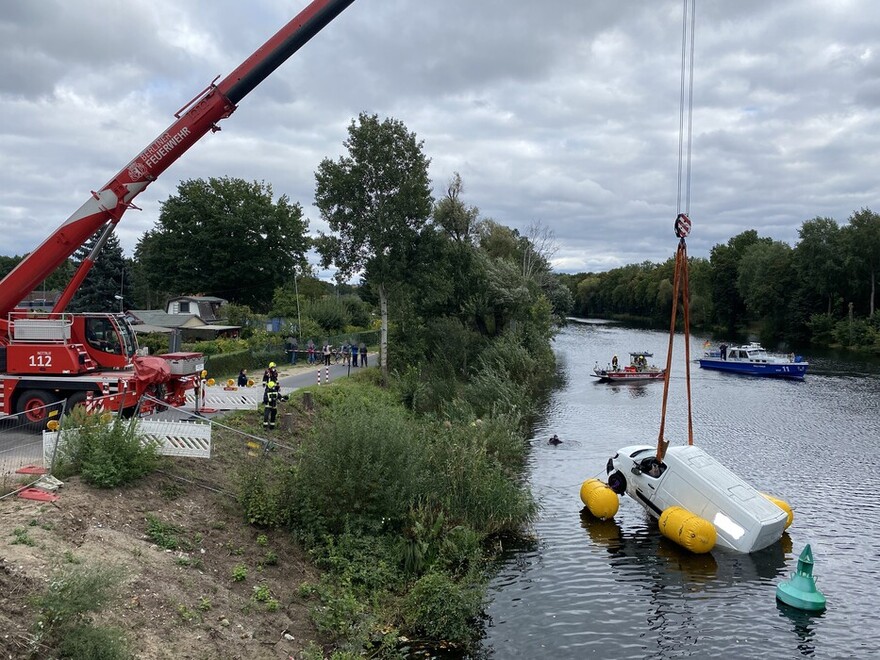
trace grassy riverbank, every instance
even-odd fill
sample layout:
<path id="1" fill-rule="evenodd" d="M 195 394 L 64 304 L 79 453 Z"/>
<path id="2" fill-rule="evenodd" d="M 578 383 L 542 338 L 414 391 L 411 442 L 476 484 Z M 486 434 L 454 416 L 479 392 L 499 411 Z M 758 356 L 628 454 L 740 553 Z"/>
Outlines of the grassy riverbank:
<path id="1" fill-rule="evenodd" d="M 375 370 L 326 388 L 315 388 L 307 393 L 308 408 L 301 392 L 289 403 L 302 426 L 293 446 L 273 446 L 263 460 L 244 467 L 241 500 L 247 518 L 255 524 L 290 531 L 323 573 L 317 582 L 302 585 L 300 593 L 308 599 L 316 628 L 338 657 L 360 657 L 361 652 L 392 656 L 413 646 L 468 646 L 479 638 L 488 563 L 500 537 L 524 532 L 537 507 L 520 477 L 529 444 L 525 440 L 523 409 L 515 403 L 527 391 L 530 381 L 504 387 L 493 381 L 500 374 L 484 374 L 483 380 L 463 386 L 460 396 L 433 413 L 415 413 L 412 408 L 420 398 L 432 398 L 427 391 L 414 396 L 412 380 L 404 377 L 389 388 L 378 387 Z"/>
<path id="2" fill-rule="evenodd" d="M 102 490 L 84 481 L 117 473 L 123 464 L 70 478 L 57 505 L 6 499 L 0 509 L 9 531 L 0 544 L 0 580 L 9 596 L 0 610 L 0 618 L 9 634 L 0 648 L 16 657 L 48 657 L 67 649 L 106 649 L 101 657 L 289 657 L 306 658 L 399 657 L 416 648 L 468 648 L 481 636 L 481 616 L 491 560 L 501 538 L 526 532 L 537 507 L 521 477 L 528 447 L 525 430 L 553 364 L 546 353 L 535 359 L 512 337 L 485 351 L 473 378 L 467 381 L 448 380 L 430 370 L 411 368 L 381 387 L 378 370 L 369 369 L 328 386 L 300 391 L 281 406 L 279 430 L 263 431 L 259 412 L 236 413 L 215 420 L 212 460 L 161 459 L 158 470 L 128 485 Z M 104 442 L 93 455 L 92 467 L 109 465 L 110 447 Z M 84 590 L 102 596 L 91 600 L 74 597 Z M 142 462 L 143 457 L 115 456 L 114 460 Z"/>

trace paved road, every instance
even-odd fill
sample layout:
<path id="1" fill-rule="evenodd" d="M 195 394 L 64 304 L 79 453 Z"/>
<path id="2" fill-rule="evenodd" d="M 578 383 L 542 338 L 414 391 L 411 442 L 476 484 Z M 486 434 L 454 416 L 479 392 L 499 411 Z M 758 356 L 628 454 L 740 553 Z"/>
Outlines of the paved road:
<path id="1" fill-rule="evenodd" d="M 280 383 L 284 392 L 317 384 L 319 370 L 322 383 L 326 383 L 328 372 L 330 382 L 357 372 L 360 367 L 351 367 L 341 364 L 332 364 L 328 367 L 320 366 L 303 366 L 301 361 L 295 366 L 282 364 L 279 370 Z M 378 357 L 374 354 L 369 356 L 374 362 Z M 261 373 L 257 377 L 262 378 Z"/>
<path id="2" fill-rule="evenodd" d="M 320 371 L 321 382 L 326 384 L 328 375 L 331 383 L 358 371 L 361 367 L 351 367 L 341 364 L 332 364 L 328 367 L 308 364 L 302 361 L 298 361 L 297 365 L 279 364 L 279 379 L 283 394 L 288 394 L 298 389 L 318 384 L 318 375 Z M 161 413 L 157 413 L 153 418 L 160 419 L 178 419 L 191 418 L 194 412 L 191 406 L 186 406 L 178 409 L 173 408 Z M 263 372 L 255 368 L 248 376 L 260 387 Z M 202 417 L 209 418 L 223 414 L 227 411 L 221 411 L 202 413 Z M 371 364 L 378 364 L 378 353 L 371 353 L 367 356 Z"/>

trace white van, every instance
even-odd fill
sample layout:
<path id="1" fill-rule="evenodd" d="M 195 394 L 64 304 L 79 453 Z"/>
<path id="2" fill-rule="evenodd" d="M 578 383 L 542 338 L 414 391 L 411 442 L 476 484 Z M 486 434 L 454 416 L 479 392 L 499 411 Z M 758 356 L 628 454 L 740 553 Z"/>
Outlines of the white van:
<path id="1" fill-rule="evenodd" d="M 679 506 L 712 523 L 717 531 L 717 544 L 738 552 L 751 553 L 771 545 L 782 537 L 788 518 L 787 513 L 734 473 L 696 446 L 676 446 L 668 448 L 662 463 L 656 460 L 656 447 L 640 445 L 622 448 L 606 465 L 608 485 L 619 495 L 625 493 L 644 507 L 653 518 L 658 518 L 668 507 Z"/>

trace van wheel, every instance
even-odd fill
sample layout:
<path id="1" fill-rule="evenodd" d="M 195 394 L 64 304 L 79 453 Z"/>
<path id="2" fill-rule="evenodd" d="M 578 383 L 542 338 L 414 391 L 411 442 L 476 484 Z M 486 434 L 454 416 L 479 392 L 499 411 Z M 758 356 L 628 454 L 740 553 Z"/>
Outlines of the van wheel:
<path id="1" fill-rule="evenodd" d="M 625 494 L 627 483 L 625 476 L 619 471 L 616 470 L 608 475 L 607 482 L 612 491 L 619 495 Z"/>

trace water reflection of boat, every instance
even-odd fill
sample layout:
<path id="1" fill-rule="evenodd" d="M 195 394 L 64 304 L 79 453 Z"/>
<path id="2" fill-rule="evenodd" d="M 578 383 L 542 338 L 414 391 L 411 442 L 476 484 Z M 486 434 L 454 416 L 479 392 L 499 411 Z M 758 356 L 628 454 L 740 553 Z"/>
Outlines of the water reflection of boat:
<path id="1" fill-rule="evenodd" d="M 769 353 L 760 344 L 753 342 L 749 344 L 728 349 L 723 343 L 719 349 L 707 350 L 699 360 L 700 368 L 711 369 L 747 375 L 802 380 L 806 374 L 809 364 L 799 355 L 785 355 Z"/>
<path id="2" fill-rule="evenodd" d="M 642 382 L 663 379 L 665 370 L 654 365 L 648 365 L 648 359 L 654 355 L 649 352 L 630 352 L 630 364 L 621 369 L 617 363 L 617 356 L 613 358 L 612 363 L 603 368 L 599 367 L 598 362 L 594 367 L 592 376 L 598 378 L 600 382 L 610 382 L 614 383 L 627 382 Z"/>
<path id="3" fill-rule="evenodd" d="M 648 396 L 653 387 L 648 385 L 646 381 L 640 381 L 636 382 L 626 382 L 622 383 L 616 382 L 606 386 L 613 394 L 625 394 L 634 399 Z M 596 381 L 596 385 L 600 385 L 600 381 Z"/>

